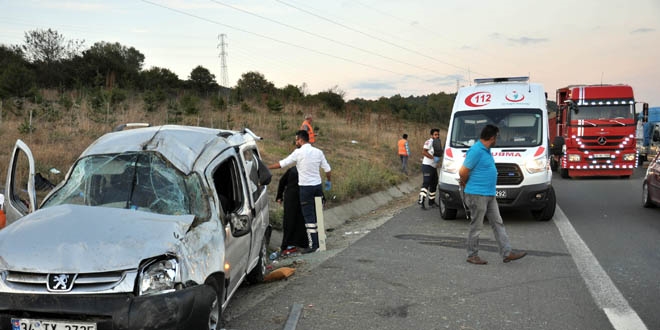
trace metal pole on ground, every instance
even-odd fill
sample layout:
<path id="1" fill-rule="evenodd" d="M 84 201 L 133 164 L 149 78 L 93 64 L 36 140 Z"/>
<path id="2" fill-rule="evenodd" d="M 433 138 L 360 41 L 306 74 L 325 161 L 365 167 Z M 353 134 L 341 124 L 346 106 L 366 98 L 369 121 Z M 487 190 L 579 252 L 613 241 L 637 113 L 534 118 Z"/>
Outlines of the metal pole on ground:
<path id="1" fill-rule="evenodd" d="M 317 196 L 315 199 L 315 206 L 317 221 L 317 225 L 319 244 L 319 251 L 326 251 L 326 236 L 324 224 L 323 212 L 322 197 Z"/>

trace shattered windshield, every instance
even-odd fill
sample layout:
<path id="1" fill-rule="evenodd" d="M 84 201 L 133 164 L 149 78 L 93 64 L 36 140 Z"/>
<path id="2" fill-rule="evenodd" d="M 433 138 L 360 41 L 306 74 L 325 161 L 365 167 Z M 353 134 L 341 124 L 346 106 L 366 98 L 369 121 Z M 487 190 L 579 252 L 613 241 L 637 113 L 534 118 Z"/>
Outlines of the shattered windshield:
<path id="1" fill-rule="evenodd" d="M 167 215 L 178 215 L 191 214 L 203 219 L 208 217 L 208 209 L 199 176 L 195 174 L 186 176 L 161 157 L 158 153 L 150 152 L 133 152 L 111 155 L 95 155 L 79 159 L 66 183 L 46 200 L 42 207 L 46 207 L 64 204 L 71 204 L 131 209 Z"/>
<path id="2" fill-rule="evenodd" d="M 490 110 L 468 111 L 458 112 L 454 115 L 450 146 L 456 148 L 470 147 L 479 140 L 480 133 L 484 126 L 488 124 L 493 124 L 499 128 L 499 136 L 497 142 L 497 147 L 531 147 L 540 145 L 543 137 L 543 119 L 541 109 L 488 109 Z"/>

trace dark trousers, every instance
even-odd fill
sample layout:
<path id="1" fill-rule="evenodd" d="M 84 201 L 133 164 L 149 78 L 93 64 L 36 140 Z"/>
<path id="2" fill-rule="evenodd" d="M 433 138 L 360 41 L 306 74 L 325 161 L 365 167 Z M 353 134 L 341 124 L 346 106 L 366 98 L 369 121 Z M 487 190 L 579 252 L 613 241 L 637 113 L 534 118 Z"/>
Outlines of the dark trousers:
<path id="1" fill-rule="evenodd" d="M 438 172 L 436 168 L 432 166 L 428 165 L 422 165 L 423 182 L 421 187 L 420 192 L 418 203 L 423 204 L 425 199 L 428 199 L 429 204 L 434 204 L 436 199 L 436 192 L 438 184 Z"/>
<path id="2" fill-rule="evenodd" d="M 323 197 L 322 187 L 320 184 L 315 186 L 300 186 L 300 200 L 303 217 L 304 217 L 306 230 L 309 242 L 309 247 L 313 249 L 319 248 L 318 231 L 315 203 L 315 197 Z"/>

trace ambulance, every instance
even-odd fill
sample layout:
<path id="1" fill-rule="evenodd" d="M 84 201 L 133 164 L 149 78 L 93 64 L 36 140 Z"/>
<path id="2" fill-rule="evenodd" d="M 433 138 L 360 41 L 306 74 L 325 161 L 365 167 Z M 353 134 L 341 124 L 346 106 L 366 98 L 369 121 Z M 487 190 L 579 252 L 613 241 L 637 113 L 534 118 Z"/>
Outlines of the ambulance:
<path id="1" fill-rule="evenodd" d="M 475 85 L 459 89 L 453 107 L 445 143 L 444 157 L 439 177 L 438 191 L 440 215 L 445 220 L 455 219 L 459 210 L 465 211 L 458 184 L 459 170 L 463 163 L 468 149 L 479 140 L 480 132 L 485 125 L 492 124 L 499 128 L 499 136 L 495 146 L 490 149 L 495 160 L 498 174 L 496 190 L 496 198 L 501 209 L 510 208 L 529 210 L 536 220 L 545 221 L 550 220 L 554 215 L 556 203 L 555 193 L 551 183 L 552 173 L 550 166 L 547 96 L 542 85 L 529 82 L 529 77 L 507 77 L 475 79 Z"/>

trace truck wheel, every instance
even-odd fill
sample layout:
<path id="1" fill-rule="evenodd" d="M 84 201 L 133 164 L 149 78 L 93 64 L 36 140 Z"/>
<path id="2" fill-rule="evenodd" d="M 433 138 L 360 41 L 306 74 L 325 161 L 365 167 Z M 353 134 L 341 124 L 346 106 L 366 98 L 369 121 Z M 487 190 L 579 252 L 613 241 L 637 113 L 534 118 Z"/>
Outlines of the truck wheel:
<path id="1" fill-rule="evenodd" d="M 447 208 L 447 206 L 445 202 L 441 197 L 439 203 L 439 208 L 441 217 L 445 220 L 452 220 L 456 218 L 457 213 L 457 209 L 455 209 Z"/>
<path id="2" fill-rule="evenodd" d="M 646 182 L 644 182 L 643 185 L 643 192 L 642 201 L 643 207 L 647 208 L 651 208 L 655 206 L 651 201 L 648 190 L 648 186 Z"/>
<path id="3" fill-rule="evenodd" d="M 252 284 L 259 283 L 263 282 L 266 274 L 268 261 L 268 254 L 267 249 L 270 238 L 270 234 L 271 228 L 269 227 L 266 231 L 262 240 L 260 247 L 259 256 L 259 260 L 257 264 L 253 270 L 248 274 L 247 278 L 248 282 Z"/>
<path id="4" fill-rule="evenodd" d="M 550 159 L 550 163 L 551 171 L 556 172 L 558 169 L 558 162 L 553 158 L 555 157 L 551 157 Z"/>
<path id="5" fill-rule="evenodd" d="M 560 168 L 562 169 L 559 169 L 560 174 L 562 178 L 567 179 L 571 177 L 568 174 L 568 170 L 566 169 Z"/>
<path id="6" fill-rule="evenodd" d="M 547 195 L 546 205 L 543 209 L 531 211 L 533 217 L 538 221 L 546 221 L 550 220 L 554 216 L 556 205 L 556 198 L 554 188 L 550 187 L 548 191 L 548 197 Z"/>

